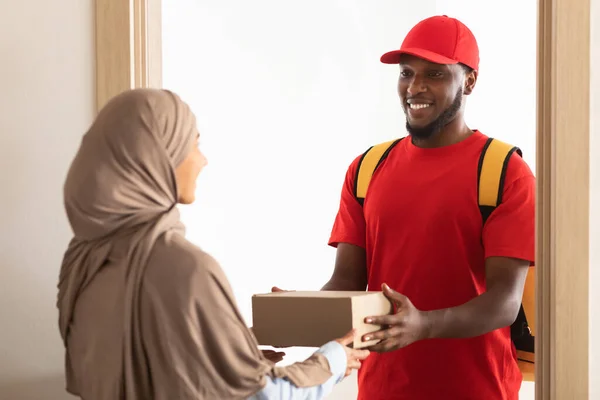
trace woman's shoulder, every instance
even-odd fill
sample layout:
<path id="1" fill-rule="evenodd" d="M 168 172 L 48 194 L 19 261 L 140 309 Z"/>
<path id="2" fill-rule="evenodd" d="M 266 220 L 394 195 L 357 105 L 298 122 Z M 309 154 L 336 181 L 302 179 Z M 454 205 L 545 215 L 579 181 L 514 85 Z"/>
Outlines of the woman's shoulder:
<path id="1" fill-rule="evenodd" d="M 144 286 L 149 288 L 154 287 L 167 292 L 171 289 L 176 290 L 181 293 L 192 286 L 203 285 L 215 280 L 215 276 L 221 275 L 221 270 L 216 260 L 209 254 L 196 245 L 192 243 L 180 234 L 168 232 L 158 238 L 150 255 L 144 276 Z"/>
<path id="2" fill-rule="evenodd" d="M 198 269 L 198 267 L 206 267 L 217 263 L 213 257 L 198 246 L 188 240 L 181 234 L 174 232 L 167 232 L 159 237 L 153 249 L 153 258 L 164 261 L 170 260 L 172 261 L 177 260 L 181 268 L 189 268 Z"/>

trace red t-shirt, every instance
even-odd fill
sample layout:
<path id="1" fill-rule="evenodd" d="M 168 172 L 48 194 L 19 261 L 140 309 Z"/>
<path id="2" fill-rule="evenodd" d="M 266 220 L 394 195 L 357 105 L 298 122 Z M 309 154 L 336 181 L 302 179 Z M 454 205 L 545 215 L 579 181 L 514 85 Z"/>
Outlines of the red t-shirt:
<path id="1" fill-rule="evenodd" d="M 479 156 L 488 137 L 477 131 L 460 143 L 440 148 L 425 149 L 414 146 L 408 137 L 393 148 L 386 160 L 378 167 L 371 181 L 363 209 L 354 197 L 353 191 L 359 157 L 349 166 L 343 187 L 340 206 L 329 242 L 333 247 L 342 242 L 367 248 L 368 290 L 379 291 L 384 281 L 393 289 L 407 296 L 418 309 L 429 310 L 458 306 L 485 292 L 485 258 L 492 256 L 515 257 L 533 262 L 535 250 L 535 178 L 527 164 L 515 153 L 508 163 L 502 202 L 483 225 L 477 201 L 477 171 Z M 510 326 L 475 338 L 423 340 L 393 352 L 372 354 L 363 364 L 359 372 L 359 400 L 517 400 L 522 378 L 517 364 L 515 350 L 510 337 Z"/>

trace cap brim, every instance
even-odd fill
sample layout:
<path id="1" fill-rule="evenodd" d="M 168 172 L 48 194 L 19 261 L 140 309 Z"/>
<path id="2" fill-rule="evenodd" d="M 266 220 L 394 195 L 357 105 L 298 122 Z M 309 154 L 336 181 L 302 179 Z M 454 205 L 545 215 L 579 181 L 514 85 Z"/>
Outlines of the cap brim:
<path id="1" fill-rule="evenodd" d="M 458 61 L 449 58 L 427 50 L 415 48 L 406 48 L 408 49 L 397 50 L 391 51 L 386 53 L 381 56 L 380 61 L 386 64 L 399 64 L 402 55 L 407 54 L 415 56 L 437 64 L 457 64 Z"/>

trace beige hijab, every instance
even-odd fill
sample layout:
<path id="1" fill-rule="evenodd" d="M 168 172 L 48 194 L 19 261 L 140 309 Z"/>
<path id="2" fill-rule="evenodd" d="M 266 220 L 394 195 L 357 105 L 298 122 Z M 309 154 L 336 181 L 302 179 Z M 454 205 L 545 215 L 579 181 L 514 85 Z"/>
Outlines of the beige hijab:
<path id="1" fill-rule="evenodd" d="M 116 96 L 104 107 L 83 139 L 78 152 L 69 170 L 64 188 L 65 207 L 74 235 L 65 254 L 60 273 L 58 288 L 59 328 L 66 347 L 77 298 L 106 262 L 115 242 L 127 243 L 127 269 L 125 283 L 124 346 L 122 350 L 123 386 L 122 400 L 152 400 L 152 387 L 145 353 L 153 350 L 142 348 L 143 325 L 139 311 L 141 281 L 153 246 L 159 236 L 169 231 L 185 232 L 176 207 L 178 196 L 174 170 L 186 157 L 197 134 L 195 117 L 187 105 L 175 94 L 165 90 L 151 89 L 136 89 Z M 265 382 L 260 376 L 286 377 L 299 386 L 311 386 L 323 383 L 331 376 L 326 359 L 320 355 L 316 355 L 303 362 L 284 368 L 276 368 L 263 357 L 250 330 L 240 332 L 223 332 L 223 344 L 248 342 L 253 345 L 240 351 L 232 369 L 239 372 L 239 380 L 228 383 L 237 387 L 223 388 L 223 395 L 234 392 L 252 394 L 258 391 Z M 190 326 L 181 335 L 198 335 L 202 332 L 199 326 Z M 219 315 L 207 315 L 203 320 L 219 324 Z M 226 297 L 228 306 L 235 305 L 232 293 L 227 289 Z M 225 361 L 203 357 L 204 362 L 216 365 Z M 217 376 L 206 376 L 209 382 L 223 381 Z M 208 365 L 201 369 L 207 371 L 220 371 Z M 208 353 L 208 349 L 188 349 Z M 220 287 L 229 288 L 228 283 Z M 69 357 L 67 346 L 67 365 Z"/>

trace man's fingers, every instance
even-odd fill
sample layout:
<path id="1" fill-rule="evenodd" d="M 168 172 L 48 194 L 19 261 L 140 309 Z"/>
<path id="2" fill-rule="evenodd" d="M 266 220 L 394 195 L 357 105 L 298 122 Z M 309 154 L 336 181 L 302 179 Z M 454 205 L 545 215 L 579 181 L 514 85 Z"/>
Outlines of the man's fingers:
<path id="1" fill-rule="evenodd" d="M 265 356 L 271 356 L 275 355 L 279 356 L 283 356 L 286 354 L 283 352 L 281 352 L 273 350 L 264 350 L 262 351 Z"/>
<path id="2" fill-rule="evenodd" d="M 280 288 L 276 286 L 274 286 L 271 288 L 271 292 L 293 292 L 296 290 L 285 290 Z"/>
<path id="3" fill-rule="evenodd" d="M 402 319 L 401 315 L 397 314 L 389 314 L 391 315 L 370 316 L 365 318 L 365 323 L 376 325 L 388 326 L 395 325 L 402 325 Z"/>
<path id="4" fill-rule="evenodd" d="M 399 305 L 404 305 L 407 299 L 406 296 L 403 295 L 391 289 L 386 283 L 382 284 L 382 290 L 384 294 L 386 297 Z"/>
<path id="5" fill-rule="evenodd" d="M 358 360 L 353 359 L 348 361 L 347 367 L 353 369 L 359 369 L 361 365 L 361 362 Z"/>
<path id="6" fill-rule="evenodd" d="M 365 334 L 362 339 L 363 341 L 378 340 L 382 340 L 394 337 L 400 336 L 402 333 L 402 327 L 398 326 L 393 326 L 388 329 L 385 329 Z"/>
<path id="7" fill-rule="evenodd" d="M 375 352 L 380 353 L 394 351 L 405 347 L 413 342 L 407 341 L 402 337 L 394 337 L 383 340 L 375 345 L 368 348 L 371 352 Z"/>
<path id="8" fill-rule="evenodd" d="M 377 344 L 370 347 L 369 348 L 369 349 L 371 352 L 380 353 L 384 352 L 384 346 L 383 342 L 381 342 Z"/>
<path id="9" fill-rule="evenodd" d="M 373 346 L 369 347 L 369 350 L 373 352 L 381 353 L 390 351 L 394 349 L 396 344 L 396 339 L 392 338 L 381 341 L 380 343 L 379 343 Z"/>
<path id="10" fill-rule="evenodd" d="M 286 353 L 272 350 L 262 350 L 263 356 L 270 361 L 274 363 L 277 363 L 283 360 L 285 354 Z"/>

